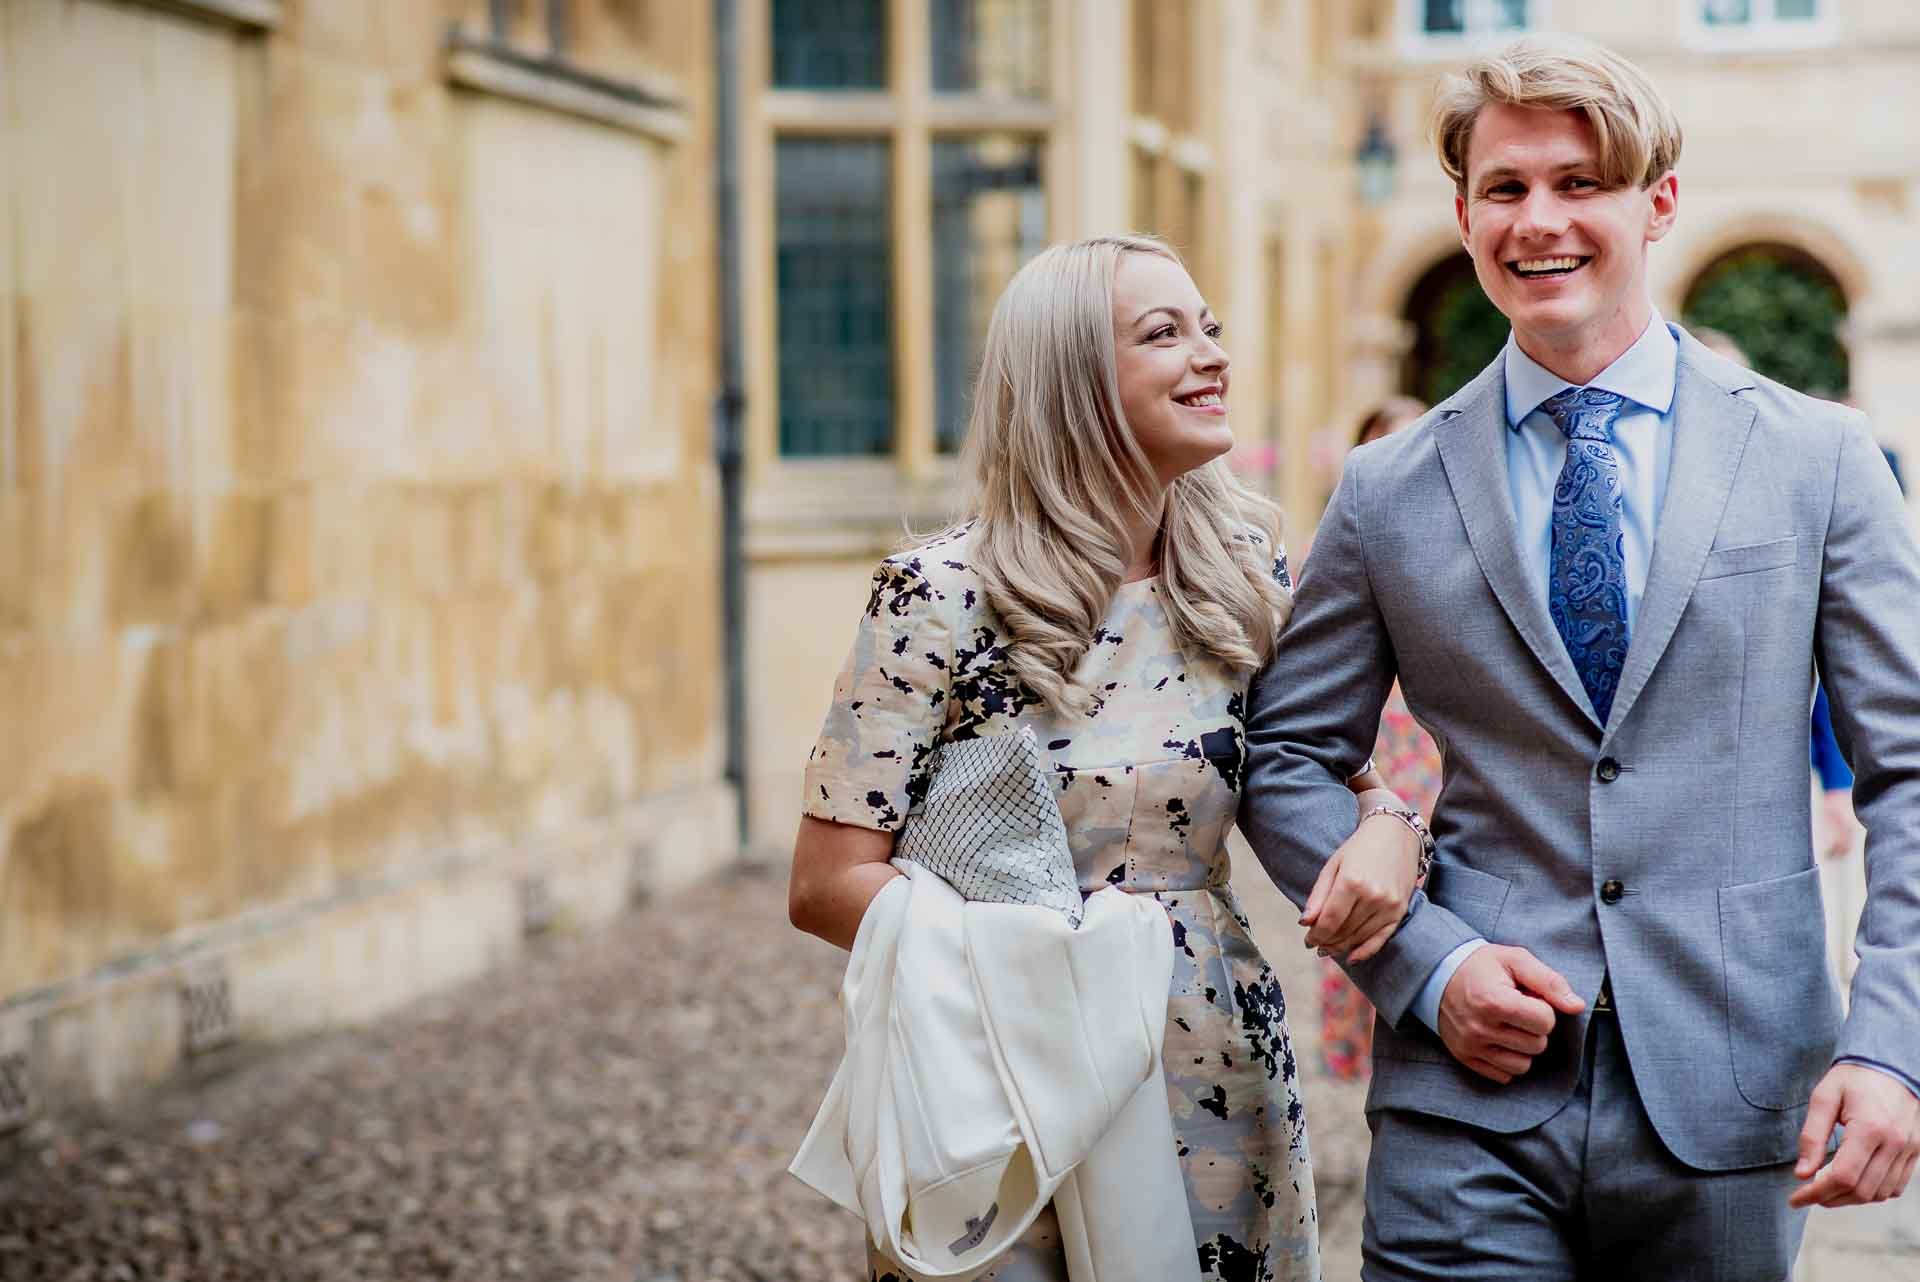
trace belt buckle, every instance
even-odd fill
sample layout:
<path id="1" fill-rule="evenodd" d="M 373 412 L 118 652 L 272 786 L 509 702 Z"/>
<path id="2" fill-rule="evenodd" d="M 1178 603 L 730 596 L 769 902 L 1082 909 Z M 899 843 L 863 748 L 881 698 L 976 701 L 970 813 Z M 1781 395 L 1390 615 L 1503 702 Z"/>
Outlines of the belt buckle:
<path id="1" fill-rule="evenodd" d="M 1603 974 L 1602 982 L 1593 1006 L 1594 1013 L 1604 1012 L 1613 1013 L 1615 1009 L 1610 984 L 1610 976 Z"/>

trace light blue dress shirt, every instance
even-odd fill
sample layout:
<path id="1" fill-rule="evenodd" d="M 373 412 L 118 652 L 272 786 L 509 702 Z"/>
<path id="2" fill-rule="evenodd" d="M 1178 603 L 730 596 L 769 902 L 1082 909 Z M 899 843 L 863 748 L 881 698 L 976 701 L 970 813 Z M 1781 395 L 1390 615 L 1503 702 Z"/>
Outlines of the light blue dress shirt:
<path id="1" fill-rule="evenodd" d="M 1614 425 L 1615 452 L 1620 462 L 1624 564 L 1628 593 L 1629 648 L 1651 561 L 1653 543 L 1671 455 L 1671 413 L 1675 392 L 1678 343 L 1658 312 L 1632 346 L 1586 385 L 1623 395 L 1627 402 Z M 1506 453 L 1510 491 L 1521 547 L 1539 599 L 1547 600 L 1551 565 L 1553 493 L 1568 450 L 1567 438 L 1540 404 L 1573 384 L 1544 368 L 1523 352 L 1511 336 L 1503 352 L 1507 422 Z M 1487 941 L 1477 938 L 1461 944 L 1439 963 L 1412 1005 L 1415 1016 L 1437 1033 L 1441 996 L 1459 966 Z"/>
<path id="2" fill-rule="evenodd" d="M 1650 566 L 1658 518 L 1664 500 L 1671 455 L 1678 344 L 1673 332 L 1656 310 L 1637 341 L 1586 386 L 1620 394 L 1627 402 L 1614 425 L 1614 443 L 1621 470 L 1624 567 L 1628 591 L 1629 649 Z M 1517 530 L 1539 599 L 1547 599 L 1551 566 L 1553 493 L 1569 446 L 1565 435 L 1540 406 L 1546 399 L 1573 385 L 1528 357 L 1510 336 L 1502 355 L 1506 390 L 1508 477 Z M 1443 991 L 1464 960 L 1488 941 L 1474 938 L 1458 946 L 1438 964 L 1412 1005 L 1415 1016 L 1437 1033 Z M 1835 1062 L 1856 1063 L 1890 1074 L 1920 1097 L 1920 1083 L 1897 1069 L 1873 1060 L 1846 1057 Z"/>

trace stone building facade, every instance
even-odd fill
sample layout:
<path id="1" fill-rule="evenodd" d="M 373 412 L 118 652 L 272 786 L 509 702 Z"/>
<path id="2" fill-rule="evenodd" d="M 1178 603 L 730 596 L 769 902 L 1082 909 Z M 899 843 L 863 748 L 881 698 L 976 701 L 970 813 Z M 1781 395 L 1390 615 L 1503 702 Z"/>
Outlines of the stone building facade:
<path id="1" fill-rule="evenodd" d="M 708 440 L 715 376 L 708 6 L 617 0 L 500 4 L 398 0 L 0 0 L 0 940 L 0 1125 L 33 1110 L 112 1101 L 194 1056 L 363 1018 L 514 956 L 526 931 L 608 916 L 631 896 L 704 876 L 737 848 L 733 797 L 723 782 L 717 496 Z"/>

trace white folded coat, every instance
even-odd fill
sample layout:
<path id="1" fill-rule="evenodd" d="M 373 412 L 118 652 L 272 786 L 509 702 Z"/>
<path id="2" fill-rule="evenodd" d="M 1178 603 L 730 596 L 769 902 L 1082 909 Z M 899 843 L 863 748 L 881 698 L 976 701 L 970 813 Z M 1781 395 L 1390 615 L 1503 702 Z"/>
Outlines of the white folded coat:
<path id="1" fill-rule="evenodd" d="M 1169 919 L 1156 901 L 1109 887 L 1091 896 L 1078 930 L 1050 908 L 965 901 L 943 880 L 919 865 L 895 860 L 902 873 L 873 900 L 860 925 L 841 990 L 847 1051 L 790 1172 L 864 1220 L 871 1239 L 917 1278 L 972 1278 L 1013 1245 L 1049 1200 L 1054 1201 L 1074 1282 L 1199 1279 L 1197 1253 L 1160 1065 L 1173 952 Z"/>

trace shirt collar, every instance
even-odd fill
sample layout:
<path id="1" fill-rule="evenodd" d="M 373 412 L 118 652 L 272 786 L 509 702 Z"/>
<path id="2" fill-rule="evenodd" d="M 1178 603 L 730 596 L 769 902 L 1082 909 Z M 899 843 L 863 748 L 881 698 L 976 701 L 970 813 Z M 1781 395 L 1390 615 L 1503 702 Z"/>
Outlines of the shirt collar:
<path id="1" fill-rule="evenodd" d="M 1662 316 L 1655 309 L 1644 332 L 1630 347 L 1586 386 L 1613 392 L 1661 414 L 1667 413 L 1674 399 L 1678 344 Z M 1549 371 L 1525 354 L 1510 335 L 1503 353 L 1508 425 L 1514 430 L 1547 399 L 1574 384 Z"/>

